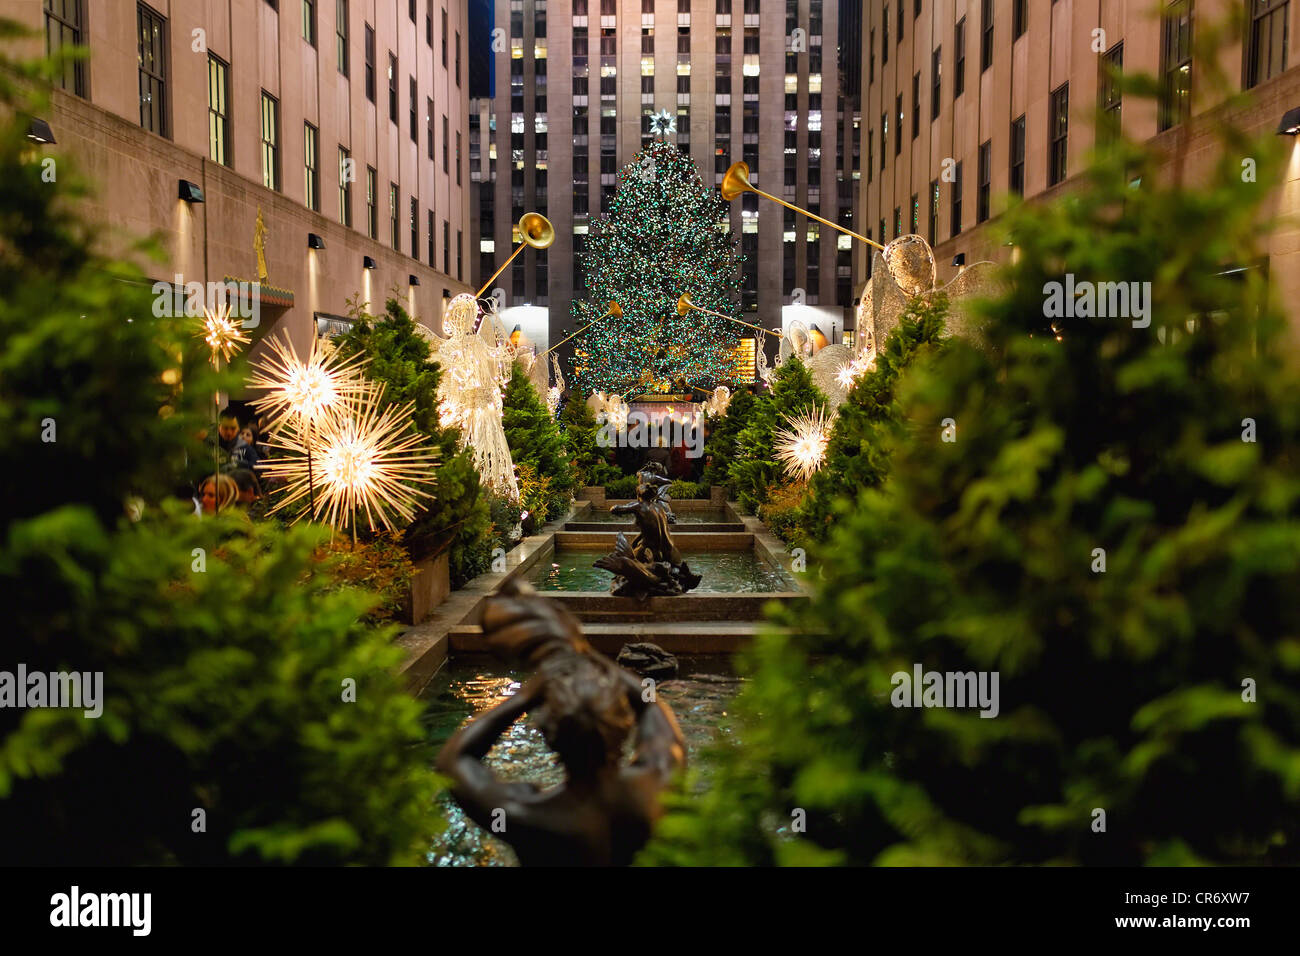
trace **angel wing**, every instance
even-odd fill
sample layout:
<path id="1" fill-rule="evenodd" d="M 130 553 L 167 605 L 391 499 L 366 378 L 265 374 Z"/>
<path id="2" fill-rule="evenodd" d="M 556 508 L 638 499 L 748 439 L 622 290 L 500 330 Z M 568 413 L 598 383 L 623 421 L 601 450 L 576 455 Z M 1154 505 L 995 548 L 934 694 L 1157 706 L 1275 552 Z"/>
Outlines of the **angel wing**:
<path id="1" fill-rule="evenodd" d="M 988 261 L 982 261 L 970 265 L 939 290 L 949 298 L 949 309 L 947 325 L 949 334 L 964 337 L 981 348 L 987 345 L 984 316 L 978 315 L 974 307 L 975 300 L 995 295 L 999 288 L 996 263 Z"/>
<path id="2" fill-rule="evenodd" d="M 806 360 L 812 354 L 813 350 L 812 338 L 807 325 L 799 320 L 794 320 L 789 326 L 781 340 L 777 365 L 783 364 L 792 354 Z"/>

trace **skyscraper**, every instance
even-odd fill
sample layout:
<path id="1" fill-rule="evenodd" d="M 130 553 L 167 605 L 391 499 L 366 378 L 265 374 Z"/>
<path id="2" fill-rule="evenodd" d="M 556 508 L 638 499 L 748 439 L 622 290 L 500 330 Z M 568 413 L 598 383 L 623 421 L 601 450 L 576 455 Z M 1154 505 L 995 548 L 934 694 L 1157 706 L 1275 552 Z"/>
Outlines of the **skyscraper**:
<path id="1" fill-rule="evenodd" d="M 839 181 L 852 178 L 854 112 L 842 103 L 837 52 L 839 5 L 833 0 L 788 0 L 784 4 L 754 0 L 496 0 L 489 35 L 481 39 L 494 50 L 495 97 L 470 100 L 470 176 L 474 191 L 477 280 L 486 280 L 518 244 L 516 225 L 525 211 L 540 211 L 553 221 L 557 239 L 547 251 L 526 250 L 493 285 L 504 292 L 504 305 L 546 307 L 548 315 L 532 337 L 558 343 L 569 330 L 571 301 L 585 297 L 583 254 L 589 227 L 615 193 L 617 174 L 653 136 L 651 120 L 657 114 L 673 122 L 668 137 L 693 159 L 707 183 L 718 183 L 732 161 L 747 161 L 755 185 L 835 221 L 851 221 L 853 189 Z M 746 320 L 775 330 L 791 317 L 790 307 L 812 309 L 807 316 L 826 325 L 832 312 L 840 322 L 851 298 L 850 252 L 830 230 L 749 193 L 732 203 L 727 227 L 742 240 Z"/>

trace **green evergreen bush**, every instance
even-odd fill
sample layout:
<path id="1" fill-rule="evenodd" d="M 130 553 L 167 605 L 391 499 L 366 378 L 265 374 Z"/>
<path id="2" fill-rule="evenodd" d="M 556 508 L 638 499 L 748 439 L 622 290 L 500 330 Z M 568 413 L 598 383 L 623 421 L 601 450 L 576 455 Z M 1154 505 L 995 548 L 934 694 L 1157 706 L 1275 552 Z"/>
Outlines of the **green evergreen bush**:
<path id="1" fill-rule="evenodd" d="M 782 466 L 776 461 L 774 448 L 775 432 L 785 427 L 786 420 L 791 416 L 811 411 L 815 407 L 826 407 L 827 399 L 815 385 L 805 364 L 796 357 L 791 357 L 775 372 L 771 393 L 757 397 L 744 425 L 736 436 L 735 450 L 727 471 L 738 501 L 747 512 L 754 513 L 768 498 L 769 486 L 782 479 Z"/>
<path id="2" fill-rule="evenodd" d="M 902 372 L 916 360 L 942 347 L 948 303 L 942 293 L 927 300 L 918 298 L 909 303 L 897 327 L 886 337 L 873 369 L 860 377 L 838 410 L 828 446 L 825 465 L 814 474 L 796 511 L 788 516 L 785 526 L 792 539 L 804 543 L 826 540 L 836 516 L 852 508 L 861 489 L 879 486 L 886 476 L 899 419 L 895 390 Z"/>
<path id="3" fill-rule="evenodd" d="M 403 655 L 386 632 L 362 624 L 377 599 L 353 588 L 338 589 L 334 577 L 312 557 L 329 533 L 315 526 L 283 530 L 274 522 L 252 524 L 238 511 L 199 521 L 189 500 L 159 503 L 202 452 L 195 439 L 209 420 L 214 387 L 231 387 L 236 377 L 204 374 L 207 355 L 193 318 L 155 318 L 149 284 L 139 270 L 104 258 L 73 205 L 79 196 L 71 160 L 56 150 L 58 181 L 43 181 L 41 165 L 28 157 L 24 115 L 40 115 L 44 106 L 15 85 L 13 64 L 2 63 L 0 73 L 0 321 L 0 471 L 8 482 L 0 519 L 0 590 L 7 596 L 6 670 L 102 672 L 102 715 L 87 719 L 82 709 L 0 707 L 0 864 L 127 865 L 167 863 L 384 863 L 417 861 L 436 825 L 430 806 L 435 789 L 417 702 L 404 692 L 393 671 Z M 356 681 L 356 702 L 343 701 L 345 680 Z M 0 38 L 14 36 L 12 24 L 0 24 Z M 126 517 L 128 495 L 139 500 Z"/>
<path id="4" fill-rule="evenodd" d="M 730 474 L 731 465 L 735 457 L 737 436 L 748 422 L 756 403 L 755 395 L 749 390 L 742 387 L 731 397 L 725 414 L 717 419 L 710 420 L 705 449 L 706 463 L 702 482 L 707 486 L 720 485 L 728 487 L 730 497 L 735 497 L 735 486 Z"/>
<path id="5" fill-rule="evenodd" d="M 569 506 L 576 486 L 576 477 L 564 439 L 549 411 L 540 398 L 520 365 L 516 362 L 503 399 L 503 426 L 515 466 L 530 470 L 532 480 L 543 486 L 545 490 L 532 505 L 525 527 L 530 532 L 564 513 Z"/>
<path id="6" fill-rule="evenodd" d="M 1002 224 L 1020 255 L 1004 272 L 1008 287 L 988 308 L 990 351 L 957 341 L 915 363 L 896 385 L 900 424 L 883 485 L 865 490 L 809 562 L 819 591 L 810 609 L 782 619 L 802 633 L 764 635 L 746 659 L 750 680 L 736 705 L 743 718 L 704 792 L 679 797 L 646 860 L 664 863 L 1093 864 L 1300 863 L 1300 400 L 1300 376 L 1284 348 L 1283 324 L 1258 270 L 1231 273 L 1225 266 L 1256 262 L 1272 224 L 1262 209 L 1280 172 L 1276 143 L 1228 132 L 1215 173 L 1191 185 L 1170 178 L 1152 148 L 1119 144 L 1060 199 L 1014 207 Z M 896 672 L 998 672 L 1000 712 L 990 720 L 969 709 L 892 707 Z M 1057 318 L 1046 303 L 1067 270 L 1079 282 L 1150 282 L 1153 306 L 1148 316 Z M 1243 182 L 1241 156 L 1257 160 L 1258 178 Z M 795 807 L 806 812 L 806 832 L 788 830 Z"/>

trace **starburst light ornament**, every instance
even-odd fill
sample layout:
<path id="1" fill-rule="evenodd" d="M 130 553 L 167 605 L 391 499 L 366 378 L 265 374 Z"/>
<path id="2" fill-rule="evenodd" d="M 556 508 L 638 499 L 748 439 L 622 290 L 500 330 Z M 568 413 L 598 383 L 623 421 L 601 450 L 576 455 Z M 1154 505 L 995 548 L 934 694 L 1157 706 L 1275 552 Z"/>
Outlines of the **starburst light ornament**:
<path id="1" fill-rule="evenodd" d="M 248 344 L 250 339 L 244 335 L 240 323 L 230 319 L 231 306 L 228 302 L 218 306 L 216 313 L 205 307 L 203 324 L 197 334 L 204 340 L 210 351 L 210 361 L 214 368 L 219 368 L 221 360 L 229 363 L 231 357 L 244 345 Z"/>
<path id="2" fill-rule="evenodd" d="M 367 529 L 392 529 L 413 520 L 417 501 L 431 494 L 417 485 L 433 482 L 437 453 L 411 425 L 412 405 L 380 407 L 385 385 L 368 382 L 363 389 L 350 395 L 338 412 L 319 421 L 319 428 L 307 430 L 298 421 L 290 420 L 272 443 L 285 453 L 259 465 L 259 471 L 287 482 L 284 496 L 272 511 L 301 506 L 304 496 L 309 498 L 308 512 L 336 528 L 349 527 L 354 531 L 363 520 Z"/>
<path id="3" fill-rule="evenodd" d="M 777 431 L 774 436 L 774 449 L 778 460 L 784 465 L 787 472 L 805 482 L 824 464 L 834 418 L 819 407 L 814 407 L 810 412 L 786 418 L 786 428 Z"/>
<path id="4" fill-rule="evenodd" d="M 365 391 L 368 386 L 360 372 L 367 359 L 361 353 L 347 358 L 314 338 L 306 360 L 300 360 L 288 335 L 268 341 L 270 352 L 253 364 L 253 374 L 248 383 L 250 388 L 262 390 L 266 393 L 251 404 L 268 418 L 268 427 L 275 428 L 290 421 L 307 429 L 324 426 L 339 409 L 344 401 Z"/>

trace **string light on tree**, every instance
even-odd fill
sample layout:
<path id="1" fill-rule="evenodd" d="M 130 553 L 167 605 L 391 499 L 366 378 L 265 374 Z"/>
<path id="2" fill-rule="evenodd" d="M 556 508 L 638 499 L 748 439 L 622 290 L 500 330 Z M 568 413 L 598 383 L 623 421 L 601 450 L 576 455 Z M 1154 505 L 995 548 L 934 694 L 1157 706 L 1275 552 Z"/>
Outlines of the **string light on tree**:
<path id="1" fill-rule="evenodd" d="M 802 481 L 806 481 L 824 464 L 829 443 L 833 417 L 827 415 L 823 408 L 814 407 L 811 411 L 787 418 L 786 427 L 775 432 L 773 445 L 777 459 L 784 465 L 787 472 Z"/>
<path id="2" fill-rule="evenodd" d="M 737 239 L 717 228 L 729 215 L 718 189 L 706 186 L 693 162 L 668 140 L 653 140 L 619 172 L 619 186 L 606 215 L 592 221 L 584 263 L 592 302 L 619 302 L 620 312 L 592 324 L 592 306 L 575 302 L 572 314 L 574 328 L 590 326 L 575 336 L 572 386 L 580 395 L 600 391 L 624 395 L 646 389 L 649 383 L 683 380 L 693 386 L 708 389 L 735 382 L 736 347 L 743 328 L 735 321 L 741 314 L 740 262 Z M 683 289 L 689 289 L 694 303 L 719 314 L 691 311 L 678 315 L 677 303 Z"/>

